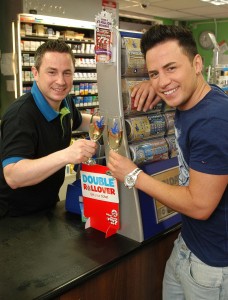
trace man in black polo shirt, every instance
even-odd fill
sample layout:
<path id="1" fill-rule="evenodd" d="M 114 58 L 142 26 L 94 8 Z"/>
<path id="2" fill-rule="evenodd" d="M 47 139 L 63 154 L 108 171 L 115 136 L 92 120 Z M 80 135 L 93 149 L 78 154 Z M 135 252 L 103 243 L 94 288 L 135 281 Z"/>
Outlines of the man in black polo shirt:
<path id="1" fill-rule="evenodd" d="M 89 157 L 93 156 L 96 150 L 96 145 L 93 141 L 83 139 L 75 141 L 71 146 L 70 143 L 72 130 L 78 129 L 79 130 L 88 131 L 89 125 L 90 115 L 82 114 L 77 110 L 72 100 L 68 95 L 72 87 L 74 71 L 74 57 L 69 47 L 64 42 L 56 40 L 51 40 L 41 45 L 37 50 L 35 56 L 35 63 L 32 69 L 34 80 L 31 92 L 22 96 L 9 107 L 2 119 L 1 128 L 1 136 L 0 153 L 1 157 L 0 176 L 0 216 L 8 215 L 13 216 L 19 216 L 50 208 L 58 201 L 58 196 L 59 190 L 64 181 L 65 171 L 66 164 L 77 164 L 86 161 Z"/>

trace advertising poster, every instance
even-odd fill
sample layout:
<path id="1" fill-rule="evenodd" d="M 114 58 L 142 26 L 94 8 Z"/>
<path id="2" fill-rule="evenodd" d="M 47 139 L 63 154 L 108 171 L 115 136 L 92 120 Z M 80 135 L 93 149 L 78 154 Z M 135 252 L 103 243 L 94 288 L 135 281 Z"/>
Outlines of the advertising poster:
<path id="1" fill-rule="evenodd" d="M 96 62 L 107 63 L 111 61 L 112 55 L 112 31 L 113 23 L 112 14 L 104 10 L 96 16 L 95 21 L 96 28 L 95 29 L 95 54 Z"/>
<path id="2" fill-rule="evenodd" d="M 81 172 L 81 179 L 82 191 L 84 206 L 84 214 L 88 219 L 86 223 L 86 228 L 92 227 L 105 233 L 107 238 L 113 234 L 115 234 L 120 227 L 119 220 L 119 201 L 118 188 L 116 179 L 111 176 L 107 174 L 109 170 L 106 166 L 96 165 L 89 165 L 83 164 Z"/>
<path id="3" fill-rule="evenodd" d="M 117 12 L 117 6 L 116 1 L 102 0 L 102 7 L 103 9 L 111 14 L 113 19 L 113 24 L 114 26 L 117 25 L 118 21 Z"/>

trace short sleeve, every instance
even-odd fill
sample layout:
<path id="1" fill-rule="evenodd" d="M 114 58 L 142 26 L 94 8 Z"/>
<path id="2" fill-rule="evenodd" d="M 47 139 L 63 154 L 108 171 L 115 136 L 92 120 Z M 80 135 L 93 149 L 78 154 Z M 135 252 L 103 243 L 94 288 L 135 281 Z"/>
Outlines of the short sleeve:
<path id="1" fill-rule="evenodd" d="M 221 175 L 228 174 L 228 124 L 227 120 L 214 117 L 209 120 L 206 119 L 198 124 L 194 126 L 194 130 L 191 130 L 190 137 L 189 145 L 191 150 L 190 153 L 189 167 L 195 170 L 206 173 L 211 174 Z"/>

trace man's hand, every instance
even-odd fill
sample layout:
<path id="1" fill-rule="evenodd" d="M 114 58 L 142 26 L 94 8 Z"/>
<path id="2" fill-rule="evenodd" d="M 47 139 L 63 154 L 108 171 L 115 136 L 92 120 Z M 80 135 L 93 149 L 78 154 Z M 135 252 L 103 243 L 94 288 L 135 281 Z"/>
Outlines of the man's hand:
<path id="1" fill-rule="evenodd" d="M 135 86 L 132 91 L 131 96 L 133 99 L 134 97 L 134 106 L 137 107 L 137 111 L 141 111 L 142 109 L 145 113 L 148 110 L 150 110 L 158 104 L 161 100 L 155 93 L 149 80 L 145 80 Z"/>
<path id="2" fill-rule="evenodd" d="M 137 167 L 131 160 L 117 153 L 110 149 L 108 161 L 107 165 L 111 172 L 113 177 L 122 182 L 124 181 L 124 177 L 132 171 Z"/>
<path id="3" fill-rule="evenodd" d="M 97 146 L 95 142 L 88 140 L 84 139 L 80 139 L 75 141 L 68 147 L 64 149 L 38 159 L 23 159 L 15 163 L 12 163 L 4 167 L 3 171 L 5 179 L 7 183 L 12 189 L 16 189 L 16 188 L 34 185 L 44 180 L 53 174 L 61 168 L 68 164 L 78 164 L 86 161 L 95 154 Z"/>
<path id="4" fill-rule="evenodd" d="M 84 162 L 85 162 L 95 154 L 97 148 L 97 144 L 94 142 L 90 140 L 82 139 L 77 139 L 79 140 L 75 140 L 69 147 L 65 149 L 66 153 L 69 163 L 74 164 L 78 164 Z"/>

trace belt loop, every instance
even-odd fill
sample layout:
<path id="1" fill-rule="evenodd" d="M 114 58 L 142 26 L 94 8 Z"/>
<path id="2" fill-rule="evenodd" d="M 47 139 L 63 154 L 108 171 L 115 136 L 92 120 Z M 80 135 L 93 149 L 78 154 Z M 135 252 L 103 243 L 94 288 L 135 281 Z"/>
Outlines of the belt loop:
<path id="1" fill-rule="evenodd" d="M 179 240 L 180 238 L 180 245 L 179 243 L 180 247 L 180 250 L 183 251 L 186 257 L 187 258 L 189 259 L 191 255 L 191 252 L 185 243 L 183 238 L 180 234 Z"/>

